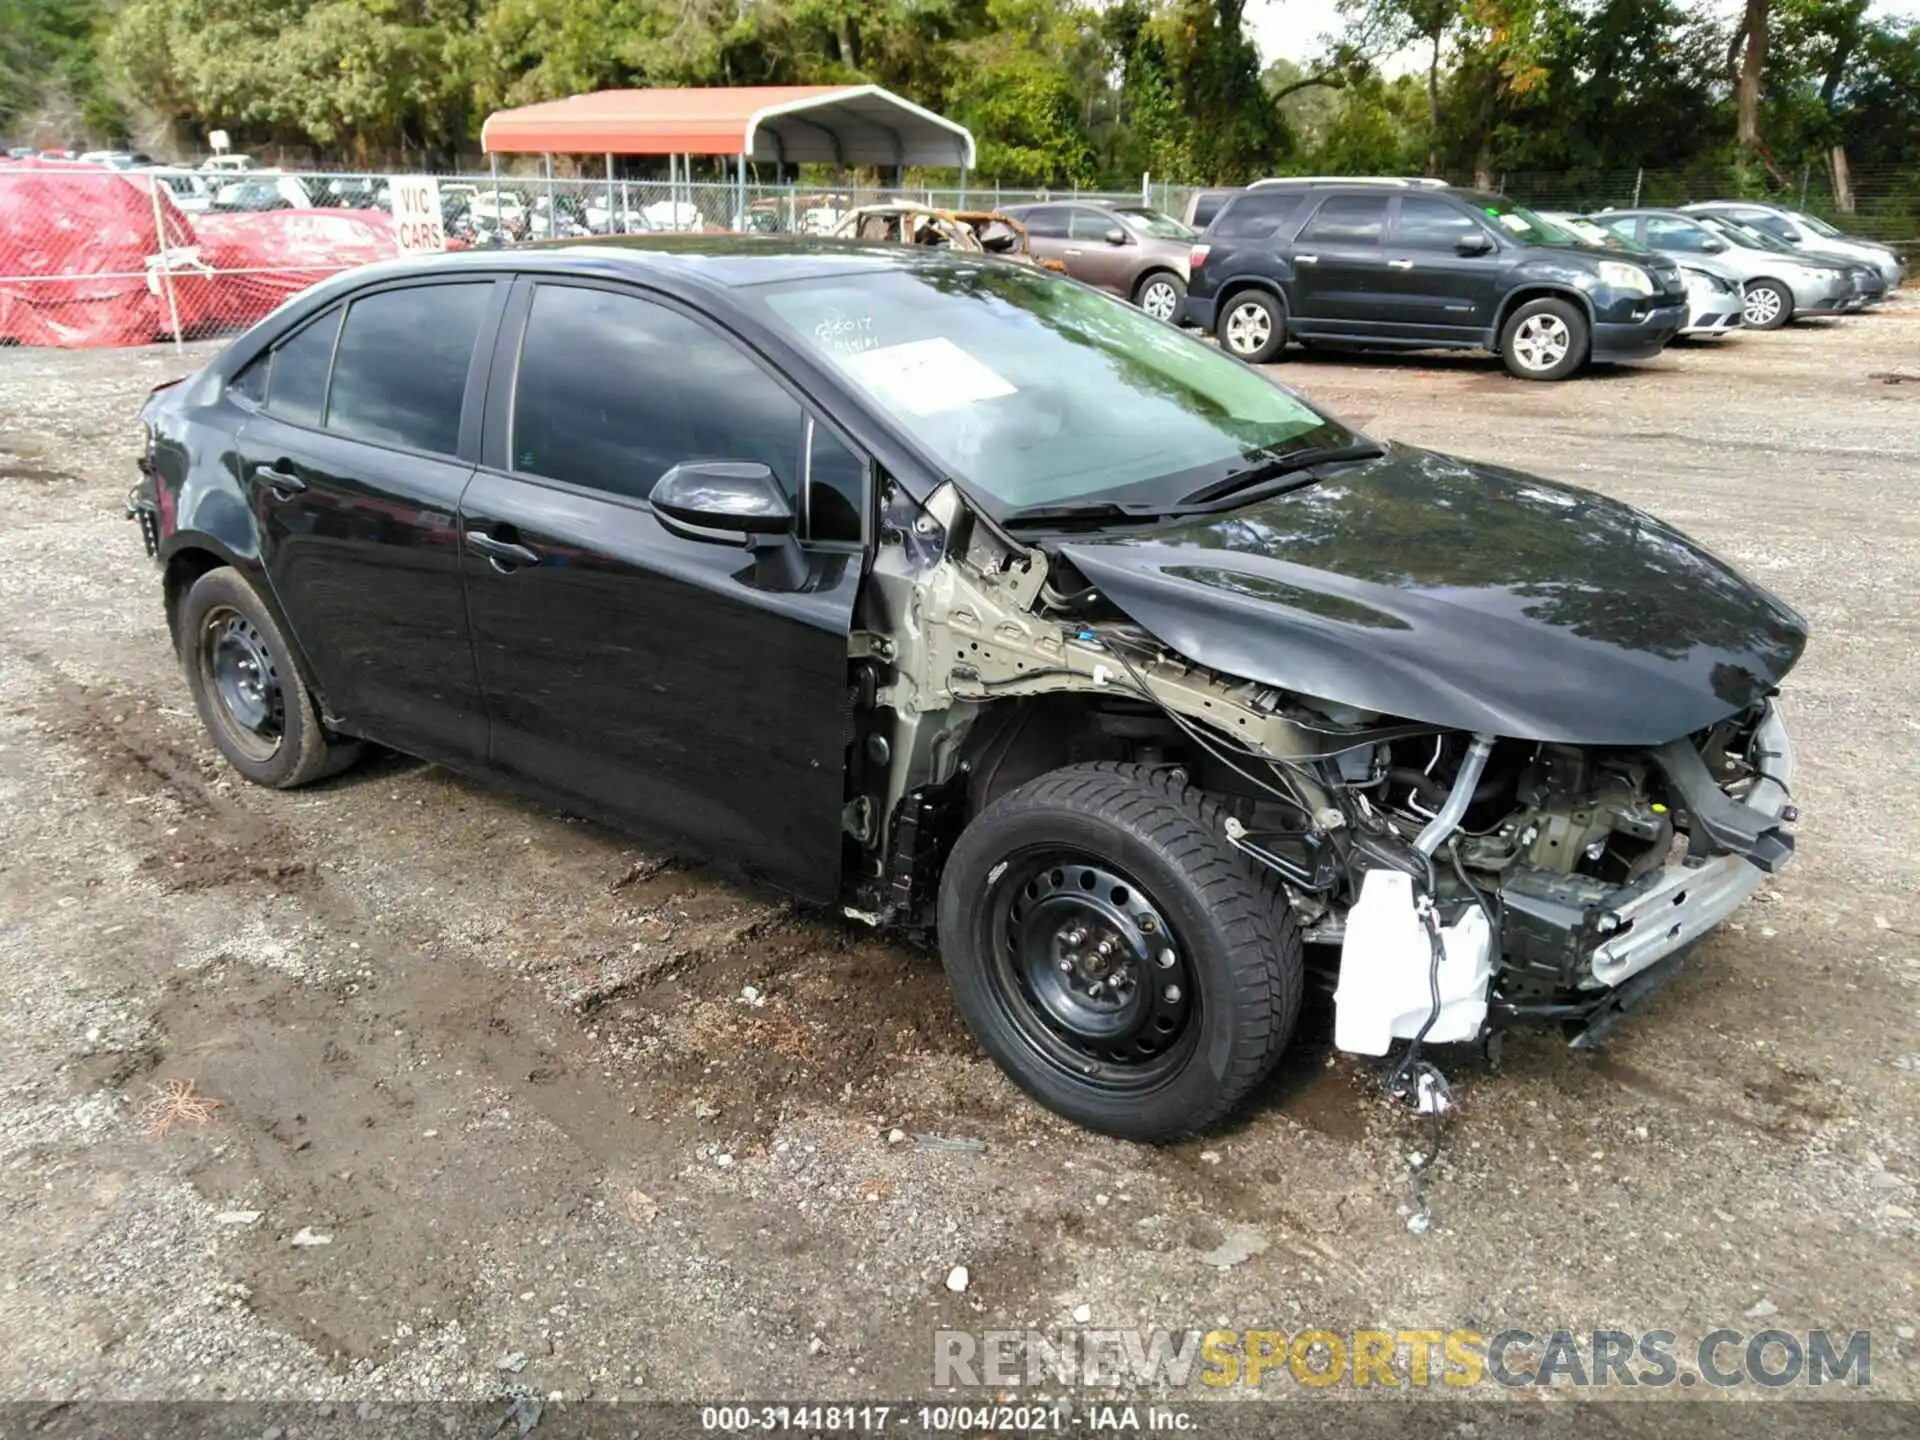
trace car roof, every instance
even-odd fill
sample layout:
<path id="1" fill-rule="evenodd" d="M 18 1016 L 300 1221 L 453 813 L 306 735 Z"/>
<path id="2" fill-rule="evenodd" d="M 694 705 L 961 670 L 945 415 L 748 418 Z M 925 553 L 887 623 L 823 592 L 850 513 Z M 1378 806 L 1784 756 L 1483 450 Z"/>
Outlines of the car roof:
<path id="1" fill-rule="evenodd" d="M 733 234 L 654 234 L 618 237 L 586 237 L 547 241 L 511 249 L 474 249 L 421 258 L 385 262 L 346 274 L 367 280 L 376 269 L 382 279 L 438 276 L 463 269 L 508 270 L 661 281 L 669 278 L 710 292 L 795 280 L 902 270 L 924 273 L 950 273 L 1003 262 L 968 251 L 956 252 L 924 246 L 895 246 L 830 237 Z"/>

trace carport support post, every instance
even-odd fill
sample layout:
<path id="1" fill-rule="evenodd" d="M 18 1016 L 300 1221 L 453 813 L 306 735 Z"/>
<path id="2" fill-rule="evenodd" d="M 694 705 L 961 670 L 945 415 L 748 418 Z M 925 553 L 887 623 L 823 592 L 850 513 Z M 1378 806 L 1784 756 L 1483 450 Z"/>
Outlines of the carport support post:
<path id="1" fill-rule="evenodd" d="M 605 159 L 608 216 L 607 223 L 607 233 L 611 235 L 616 233 L 614 229 L 615 218 L 618 213 L 615 202 L 616 198 L 615 191 L 614 162 L 612 152 L 607 152 Z"/>
<path id="2" fill-rule="evenodd" d="M 959 185 L 957 210 L 965 211 L 967 207 L 968 170 L 964 163 L 959 170 Z"/>
<path id="3" fill-rule="evenodd" d="M 1640 207 L 1644 175 L 1644 167 L 1637 169 L 1632 203 L 1635 208 Z"/>
<path id="4" fill-rule="evenodd" d="M 548 225 L 548 239 L 556 238 L 558 234 L 557 213 L 555 209 L 553 159 L 551 153 L 543 154 L 543 162 L 545 171 Z"/>
<path id="5" fill-rule="evenodd" d="M 170 249 L 165 227 L 159 193 L 161 185 L 157 178 L 149 177 L 149 187 L 164 291 L 167 300 L 176 352 L 183 347 L 183 339 L 176 295 L 170 268 Z"/>
<path id="6" fill-rule="evenodd" d="M 743 231 L 747 228 L 746 216 L 747 156 L 743 151 L 737 156 L 736 179 L 736 214 L 733 228 Z"/>

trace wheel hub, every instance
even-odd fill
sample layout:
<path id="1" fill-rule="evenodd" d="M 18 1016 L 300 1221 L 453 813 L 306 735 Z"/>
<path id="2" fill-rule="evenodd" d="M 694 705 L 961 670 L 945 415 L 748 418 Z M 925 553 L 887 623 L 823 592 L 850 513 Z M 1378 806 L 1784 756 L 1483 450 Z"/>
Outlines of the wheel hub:
<path id="1" fill-rule="evenodd" d="M 284 703 L 276 667 L 262 635 L 248 618 L 234 610 L 222 608 L 208 614 L 202 633 L 201 659 L 215 698 L 231 731 L 250 749 L 269 753 L 278 745 L 283 729 Z"/>
<path id="2" fill-rule="evenodd" d="M 1034 870 L 1006 910 L 1006 943 L 1015 981 L 1031 1004 L 1032 1018 L 1075 1051 L 1103 1062 L 1138 1066 L 1163 1055 L 1181 1034 L 1190 1010 L 1190 982 L 1178 943 L 1157 904 L 1131 881 L 1100 864 L 1077 861 Z"/>

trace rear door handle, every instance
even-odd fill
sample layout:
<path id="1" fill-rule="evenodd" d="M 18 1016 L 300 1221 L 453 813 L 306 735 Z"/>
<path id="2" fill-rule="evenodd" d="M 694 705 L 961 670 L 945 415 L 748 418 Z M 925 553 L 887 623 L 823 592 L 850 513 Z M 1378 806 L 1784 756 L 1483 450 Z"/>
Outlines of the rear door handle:
<path id="1" fill-rule="evenodd" d="M 277 497 L 284 499 L 308 489 L 308 484 L 299 476 L 281 468 L 276 464 L 263 463 L 256 466 L 254 472 L 256 478 L 265 483 Z"/>
<path id="2" fill-rule="evenodd" d="M 1319 259 L 1318 254 L 1296 254 L 1294 258 L 1297 264 L 1317 264 Z"/>
<path id="3" fill-rule="evenodd" d="M 1068 256 L 1079 256 L 1083 254 L 1083 249 L 1075 247 L 1068 247 L 1063 250 L 1064 254 Z"/>
<path id="4" fill-rule="evenodd" d="M 1389 267 L 1398 269 L 1407 270 L 1413 268 L 1415 262 L 1411 259 L 1393 259 L 1388 261 Z"/>
<path id="5" fill-rule="evenodd" d="M 500 569 L 538 565 L 541 557 L 534 549 L 517 543 L 501 540 L 481 530 L 468 530 L 463 533 L 466 549 L 491 560 Z"/>

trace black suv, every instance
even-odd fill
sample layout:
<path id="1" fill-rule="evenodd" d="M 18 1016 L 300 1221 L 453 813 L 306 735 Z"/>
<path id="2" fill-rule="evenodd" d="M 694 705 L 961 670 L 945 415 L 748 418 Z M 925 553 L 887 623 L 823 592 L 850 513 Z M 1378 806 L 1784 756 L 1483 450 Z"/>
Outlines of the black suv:
<path id="1" fill-rule="evenodd" d="M 1588 361 L 1640 360 L 1658 353 L 1686 322 L 1688 298 L 1679 268 L 1665 257 L 1627 255 L 1592 245 L 1499 195 L 1413 182 L 1262 182 L 1229 199 L 1192 250 L 1185 322 L 1215 332 L 1230 353 L 1254 363 L 1278 358 L 1289 339 L 1335 341 L 1401 349 L 1453 347 L 1493 349 L 1520 378 L 1552 381 L 1570 377 Z"/>

